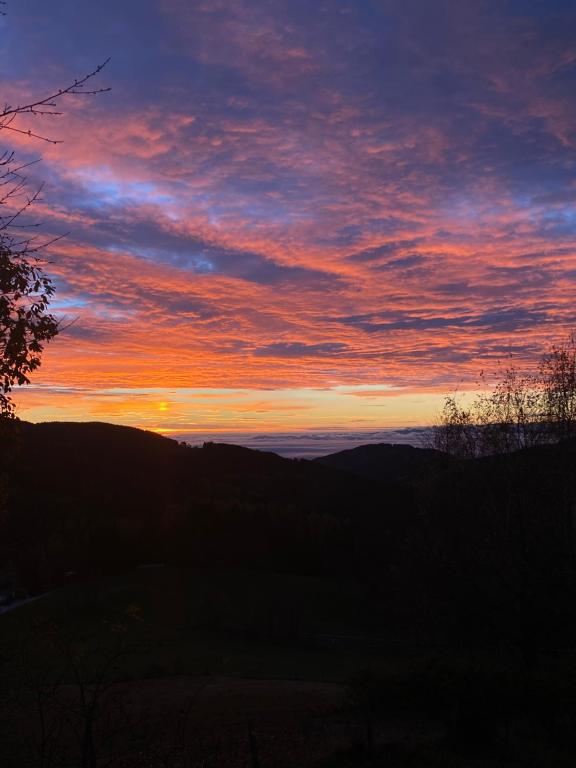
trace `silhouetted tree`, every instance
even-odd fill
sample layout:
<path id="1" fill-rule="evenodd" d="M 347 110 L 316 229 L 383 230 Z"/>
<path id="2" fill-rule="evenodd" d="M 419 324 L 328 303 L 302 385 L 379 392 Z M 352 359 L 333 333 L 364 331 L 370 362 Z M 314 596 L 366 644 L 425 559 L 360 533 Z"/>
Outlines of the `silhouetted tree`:
<path id="1" fill-rule="evenodd" d="M 12 740 L 10 748 L 16 764 L 33 768 L 99 768 L 130 759 L 136 765 L 136 757 L 147 749 L 156 733 L 152 731 L 147 713 L 134 705 L 122 688 L 127 665 L 137 657 L 138 646 L 131 637 L 134 623 L 140 621 L 139 606 L 129 605 L 116 623 L 98 623 L 91 638 L 78 635 L 78 627 L 58 625 L 48 621 L 36 621 L 11 654 L 9 669 L 3 672 L 0 701 L 0 720 L 12 723 Z M 0 759 L 6 758 L 7 750 L 0 742 Z"/>
<path id="2" fill-rule="evenodd" d="M 13 406 L 10 396 L 13 386 L 29 383 L 29 374 L 39 366 L 44 344 L 49 341 L 58 333 L 59 325 L 57 318 L 48 312 L 48 306 L 54 291 L 54 286 L 50 278 L 45 275 L 38 259 L 31 256 L 30 250 L 18 251 L 11 238 L 1 238 L 0 244 L 0 416 L 13 417 Z"/>
<path id="3" fill-rule="evenodd" d="M 25 221 L 26 215 L 41 195 L 42 184 L 30 193 L 24 171 L 33 163 L 19 161 L 14 150 L 9 147 L 0 151 L 0 206 L 3 213 L 0 217 L 0 417 L 13 417 L 13 406 L 10 396 L 13 387 L 29 383 L 29 376 L 40 364 L 43 347 L 59 333 L 59 321 L 47 310 L 55 289 L 52 279 L 45 273 L 45 263 L 39 254 L 55 240 L 44 241 L 33 234 L 38 227 L 38 223 Z M 22 121 L 28 118 L 56 117 L 62 115 L 59 106 L 64 95 L 94 95 L 110 89 L 91 88 L 90 84 L 106 64 L 106 61 L 85 76 L 76 79 L 64 87 L 17 105 L 6 103 L 0 110 L 0 130 L 3 139 L 12 134 L 20 134 L 37 141 L 58 144 L 59 140 L 33 130 Z"/>
<path id="4" fill-rule="evenodd" d="M 438 450 L 463 458 L 472 458 L 477 455 L 478 449 L 477 432 L 473 410 L 462 407 L 454 394 L 446 397 L 442 410 L 438 418 L 438 423 L 434 426 L 432 434 L 432 446 Z"/>
<path id="5" fill-rule="evenodd" d="M 483 391 L 466 407 L 453 395 L 447 396 L 432 435 L 432 447 L 462 458 L 501 453 L 509 453 L 540 444 L 562 441 L 576 435 L 576 344 L 572 337 L 567 343 L 552 347 L 542 358 L 536 372 L 523 374 L 512 367 L 500 372 L 495 385 L 490 390 L 483 376 Z"/>
<path id="6" fill-rule="evenodd" d="M 568 439 L 575 436 L 576 432 L 576 342 L 572 335 L 570 339 L 565 345 L 554 346 L 542 359 L 539 370 L 539 375 L 543 397 L 543 417 L 553 438 L 557 440 Z"/>
<path id="7" fill-rule="evenodd" d="M 26 221 L 28 211 L 40 197 L 42 185 L 30 192 L 24 170 L 34 162 L 20 162 L 12 148 L 5 146 L 0 152 L 0 498 L 0 525 L 7 502 L 8 488 L 8 471 L 16 433 L 10 422 L 14 420 L 14 407 L 11 394 L 14 387 L 28 384 L 31 373 L 39 367 L 44 346 L 57 335 L 60 329 L 60 322 L 48 309 L 55 290 L 54 282 L 45 272 L 45 263 L 40 254 L 58 238 L 43 240 L 35 234 L 39 223 Z M 33 140 L 57 144 L 58 140 L 32 130 L 24 121 L 28 118 L 56 117 L 62 115 L 59 106 L 63 96 L 94 95 L 109 89 L 99 88 L 93 89 L 89 85 L 107 63 L 106 61 L 91 72 L 59 89 L 16 105 L 5 103 L 0 109 L 0 128 L 1 140 L 17 133 Z"/>

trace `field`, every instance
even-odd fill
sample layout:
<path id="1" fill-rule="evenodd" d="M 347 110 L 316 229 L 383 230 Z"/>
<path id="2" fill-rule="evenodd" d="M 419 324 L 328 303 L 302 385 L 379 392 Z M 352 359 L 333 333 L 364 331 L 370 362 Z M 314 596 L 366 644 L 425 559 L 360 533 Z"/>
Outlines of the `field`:
<path id="1" fill-rule="evenodd" d="M 5 690 L 37 687 L 51 676 L 59 680 L 58 705 L 47 703 L 48 712 L 71 708 L 78 694 L 78 674 L 89 693 L 102 670 L 106 670 L 98 726 L 104 732 L 111 722 L 130 722 L 130 739 L 136 751 L 148 752 L 153 741 L 156 753 L 170 754 L 171 765 L 216 765 L 313 765 L 336 752 L 367 741 L 366 722 L 353 706 L 349 685 L 368 668 L 381 674 L 409 674 L 423 663 L 422 649 L 399 652 L 383 638 L 371 634 L 376 608 L 359 584 L 285 575 L 178 569 L 155 565 L 87 584 L 72 584 L 0 617 L 3 644 L 6 649 L 20 648 L 23 656 L 5 668 Z M 438 727 L 434 723 L 417 721 L 412 717 L 388 718 L 370 738 L 391 741 L 428 737 Z M 62 739 L 69 750 L 73 736 L 68 732 Z M 73 660 L 67 668 L 61 660 L 67 657 Z M 18 728 L 31 728 L 28 719 Z"/>
<path id="2" fill-rule="evenodd" d="M 95 765 L 142 766 L 180 768 L 357 766 L 507 766 L 507 754 L 554 756 L 554 767 L 568 765 L 571 748 L 562 741 L 574 716 L 572 659 L 568 651 L 542 654 L 531 670 L 522 655 L 505 649 L 462 650 L 397 641 L 384 622 L 376 600 L 365 587 L 351 581 L 267 573 L 173 568 L 153 564 L 88 583 L 70 584 L 0 617 L 3 705 L 0 727 L 4 766 L 36 767 L 39 744 L 72 756 L 85 741 L 87 726 L 99 751 Z M 547 717 L 531 714 L 517 692 L 522 691 Z M 54 724 L 54 734 L 41 731 L 45 722 Z"/>

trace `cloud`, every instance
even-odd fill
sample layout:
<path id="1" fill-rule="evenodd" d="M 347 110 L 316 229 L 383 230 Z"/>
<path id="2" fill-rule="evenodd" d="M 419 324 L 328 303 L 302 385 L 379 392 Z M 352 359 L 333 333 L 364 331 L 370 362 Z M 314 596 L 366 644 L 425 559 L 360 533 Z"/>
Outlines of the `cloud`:
<path id="1" fill-rule="evenodd" d="M 576 15 L 571 3 L 534 0 L 474 3 L 374 0 L 269 0 L 103 2 L 78 12 L 72 0 L 47 9 L 39 0 L 22 0 L 9 16 L 10 33 L 3 59 L 11 66 L 6 98 L 14 100 L 65 81 L 111 54 L 113 61 L 101 77 L 112 93 L 87 102 L 66 102 L 66 116 L 49 127 L 64 143 L 54 147 L 32 146 L 26 137 L 13 137 L 23 158 L 45 153 L 31 181 L 46 179 L 45 199 L 36 209 L 47 235 L 71 232 L 50 254 L 61 312 L 77 319 L 49 349 L 37 380 L 48 385 L 218 387 L 224 379 L 229 386 L 255 388 L 380 384 L 431 390 L 470 378 L 512 345 L 523 360 L 534 359 L 549 341 L 563 336 L 575 322 L 576 216 L 574 212 Z"/>
<path id="2" fill-rule="evenodd" d="M 285 358 L 309 358 L 332 357 L 348 352 L 348 348 L 344 343 L 332 342 L 317 344 L 308 344 L 300 342 L 277 342 L 255 350 L 254 354 L 258 357 Z"/>
<path id="3" fill-rule="evenodd" d="M 416 239 L 411 240 L 395 241 L 385 243 L 379 246 L 365 249 L 359 252 L 353 253 L 346 257 L 348 261 L 361 263 L 368 262 L 379 261 L 387 257 L 396 255 L 400 251 L 413 248 L 420 242 Z"/>

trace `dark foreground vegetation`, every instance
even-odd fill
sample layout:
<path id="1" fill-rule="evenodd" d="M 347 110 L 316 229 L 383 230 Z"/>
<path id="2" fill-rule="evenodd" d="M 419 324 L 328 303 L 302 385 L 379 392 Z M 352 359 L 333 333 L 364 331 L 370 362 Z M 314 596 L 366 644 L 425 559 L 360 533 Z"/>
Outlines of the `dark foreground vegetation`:
<path id="1" fill-rule="evenodd" d="M 13 451 L 2 460 L 12 482 L 2 521 L 0 594 L 6 610 L 0 617 L 0 752 L 3 766 L 187 766 L 570 766 L 574 764 L 576 713 L 576 442 L 569 440 L 471 459 L 402 446 L 369 446 L 317 461 L 291 460 L 226 444 L 191 448 L 149 433 L 103 424 L 29 424 L 11 421 Z"/>

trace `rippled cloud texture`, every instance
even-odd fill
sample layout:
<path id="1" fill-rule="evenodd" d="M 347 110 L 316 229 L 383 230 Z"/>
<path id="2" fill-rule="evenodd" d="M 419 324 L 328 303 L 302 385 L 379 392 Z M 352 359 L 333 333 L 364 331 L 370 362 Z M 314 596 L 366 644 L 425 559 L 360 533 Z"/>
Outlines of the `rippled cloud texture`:
<path id="1" fill-rule="evenodd" d="M 273 420 L 248 410 L 253 428 L 414 423 L 437 405 L 437 394 L 470 380 L 511 353 L 523 361 L 534 359 L 545 344 L 575 327 L 576 221 L 576 9 L 573 0 L 124 0 L 17 1 L 1 24 L 5 44 L 0 63 L 9 76 L 8 101 L 61 84 L 112 56 L 102 80 L 113 92 L 82 103 L 67 103 L 67 117 L 47 128 L 65 144 L 47 148 L 20 141 L 20 152 L 45 155 L 35 172 L 48 181 L 41 211 L 47 233 L 71 232 L 52 252 L 60 312 L 76 320 L 50 348 L 34 389 L 21 398 L 23 416 L 66 415 L 65 403 L 77 418 L 93 416 L 169 429 L 196 426 L 230 427 L 244 413 L 233 391 L 245 392 L 248 405 L 264 401 Z M 211 417 L 204 420 L 190 390 L 213 396 Z M 158 411 L 150 422 L 138 402 Z M 160 406 L 176 401 L 178 416 Z"/>

